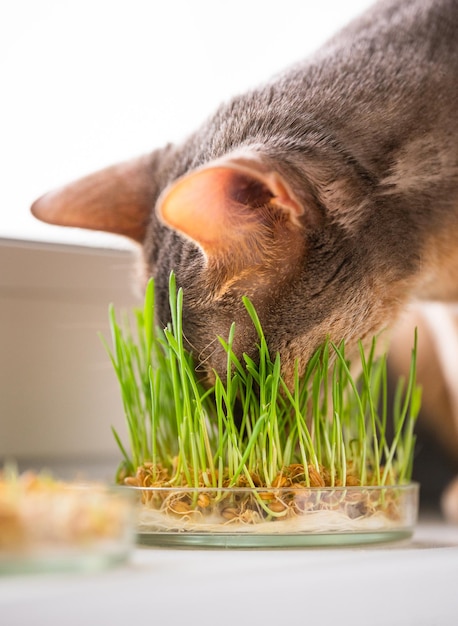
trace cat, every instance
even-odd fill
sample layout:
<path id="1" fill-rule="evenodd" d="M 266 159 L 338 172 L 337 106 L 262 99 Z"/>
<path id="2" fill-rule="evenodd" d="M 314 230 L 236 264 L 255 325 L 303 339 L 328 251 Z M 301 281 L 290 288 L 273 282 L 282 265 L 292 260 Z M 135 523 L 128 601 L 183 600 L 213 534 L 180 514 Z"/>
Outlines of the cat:
<path id="1" fill-rule="evenodd" d="M 296 360 L 302 372 L 311 354 L 327 336 L 350 347 L 392 325 L 409 302 L 421 299 L 458 301 L 458 1 L 449 0 L 382 0 L 328 41 L 318 52 L 262 85 L 221 105 L 214 115 L 180 145 L 167 145 L 139 158 L 110 167 L 37 199 L 32 208 L 33 215 L 49 223 L 108 231 L 129 237 L 140 245 L 144 278 L 156 277 L 158 322 L 164 326 L 169 320 L 167 288 L 170 270 L 174 270 L 178 286 L 184 288 L 184 334 L 204 376 L 211 380 L 214 370 L 223 375 L 227 359 L 216 337 L 228 335 L 231 322 L 236 321 L 235 353 L 255 356 L 256 334 L 242 303 L 242 295 L 249 296 L 257 310 L 272 354 L 280 352 L 285 378 L 291 381 Z"/>

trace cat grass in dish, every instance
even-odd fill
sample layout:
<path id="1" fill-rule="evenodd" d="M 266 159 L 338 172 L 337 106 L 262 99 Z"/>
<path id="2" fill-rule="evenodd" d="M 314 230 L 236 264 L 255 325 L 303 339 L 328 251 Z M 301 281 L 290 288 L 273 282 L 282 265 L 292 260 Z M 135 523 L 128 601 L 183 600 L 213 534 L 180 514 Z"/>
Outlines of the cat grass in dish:
<path id="1" fill-rule="evenodd" d="M 265 545 L 300 545 L 340 540 L 344 542 L 369 541 L 406 537 L 412 532 L 417 510 L 418 486 L 410 484 L 414 445 L 414 424 L 420 408 L 420 392 L 415 383 L 416 339 L 413 348 L 409 380 L 399 382 L 393 406 L 388 406 L 386 356 L 376 357 L 376 340 L 366 352 L 360 344 L 357 364 L 360 375 L 354 376 L 343 344 L 338 346 L 329 340 L 315 352 L 302 377 L 296 372 L 292 387 L 283 380 L 280 356 L 271 357 L 257 313 L 247 297 L 243 300 L 258 337 L 258 357 L 255 361 L 246 354 L 241 362 L 231 349 L 237 331 L 233 324 L 228 339 L 218 338 L 227 356 L 227 375 L 224 381 L 215 373 L 215 385 L 203 387 L 190 354 L 184 349 L 182 327 L 182 290 L 177 291 L 171 274 L 169 288 L 172 323 L 162 331 L 154 326 L 154 282 L 149 281 L 143 311 L 137 311 L 135 333 L 126 321 L 119 326 L 112 306 L 110 312 L 113 348 L 107 346 L 121 388 L 128 429 L 129 447 L 114 433 L 124 457 L 116 479 L 138 493 L 140 503 L 139 537 L 148 543 L 189 544 L 197 541 L 204 545 L 262 545 L 261 535 L 266 536 Z"/>

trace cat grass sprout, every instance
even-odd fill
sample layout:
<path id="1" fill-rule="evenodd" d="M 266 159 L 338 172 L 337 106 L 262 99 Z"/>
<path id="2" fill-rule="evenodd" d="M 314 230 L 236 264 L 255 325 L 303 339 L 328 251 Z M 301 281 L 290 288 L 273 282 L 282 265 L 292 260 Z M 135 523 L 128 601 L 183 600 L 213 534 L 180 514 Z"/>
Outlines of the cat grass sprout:
<path id="1" fill-rule="evenodd" d="M 358 377 L 354 377 L 343 344 L 337 345 L 328 340 L 313 355 L 302 377 L 296 369 L 292 388 L 287 386 L 282 376 L 280 356 L 269 353 L 262 327 L 253 305 L 246 297 L 243 301 L 258 334 L 259 359 L 255 362 L 245 354 L 240 360 L 231 349 L 237 329 L 232 325 L 228 338 L 219 338 L 227 356 L 227 376 L 223 381 L 215 372 L 215 384 L 205 389 L 199 381 L 193 360 L 183 345 L 182 316 L 183 291 L 176 289 L 173 273 L 169 283 L 171 323 L 163 330 L 156 327 L 154 321 L 154 281 L 147 285 L 143 310 L 136 310 L 134 332 L 126 315 L 119 324 L 112 305 L 109 312 L 113 348 L 104 341 L 119 382 L 127 424 L 128 444 L 124 444 L 120 435 L 113 431 L 123 457 L 117 476 L 117 481 L 140 489 L 145 508 L 162 515 L 160 524 L 180 529 L 192 528 L 202 520 L 212 520 L 212 529 L 222 523 L 253 525 L 264 521 L 285 523 L 307 510 L 330 514 L 335 510 L 351 519 L 382 513 L 395 521 L 397 515 L 396 490 L 383 491 L 390 486 L 402 488 L 410 483 L 415 440 L 414 426 L 420 408 L 421 392 L 415 381 L 417 343 L 415 335 L 409 378 L 399 381 L 392 407 L 388 405 L 387 355 L 376 358 L 376 340 L 367 352 L 359 345 Z"/>

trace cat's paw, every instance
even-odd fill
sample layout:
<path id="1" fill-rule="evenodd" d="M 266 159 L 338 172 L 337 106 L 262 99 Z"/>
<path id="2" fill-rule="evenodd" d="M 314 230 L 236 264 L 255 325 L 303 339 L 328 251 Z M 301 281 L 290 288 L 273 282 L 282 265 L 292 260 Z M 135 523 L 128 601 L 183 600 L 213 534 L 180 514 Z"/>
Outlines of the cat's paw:
<path id="1" fill-rule="evenodd" d="M 453 523 L 458 524 L 458 478 L 455 478 L 447 487 L 444 492 L 441 499 L 441 505 L 442 511 L 444 516 L 447 521 Z"/>

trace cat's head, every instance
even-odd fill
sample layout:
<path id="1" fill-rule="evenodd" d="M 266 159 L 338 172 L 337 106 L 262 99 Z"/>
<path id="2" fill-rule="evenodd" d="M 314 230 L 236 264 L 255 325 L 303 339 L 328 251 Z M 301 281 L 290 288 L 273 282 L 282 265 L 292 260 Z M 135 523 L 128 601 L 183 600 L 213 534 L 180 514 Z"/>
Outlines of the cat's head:
<path id="1" fill-rule="evenodd" d="M 193 165 L 182 150 L 168 146 L 141 158 L 105 169 L 40 198 L 31 208 L 35 216 L 50 223 L 107 231 L 127 236 L 141 245 L 143 278 L 155 276 L 158 324 L 165 325 L 170 319 L 167 289 L 169 273 L 173 270 L 178 284 L 184 291 L 184 334 L 204 376 L 212 379 L 213 368 L 223 375 L 226 365 L 225 353 L 216 337 L 227 338 L 232 321 L 236 323 L 234 349 L 240 355 L 245 352 L 254 357 L 256 353 L 256 333 L 242 302 L 242 296 L 248 296 L 257 310 L 272 354 L 280 352 L 286 378 L 291 379 L 296 359 L 301 371 L 314 349 L 329 335 L 336 341 L 344 340 L 353 344 L 379 330 L 396 312 L 402 299 L 402 283 L 393 270 L 395 265 L 373 240 L 379 224 L 364 214 L 365 196 L 356 178 L 334 170 L 331 162 L 324 165 L 310 159 L 295 160 L 253 146 L 232 151 Z"/>

